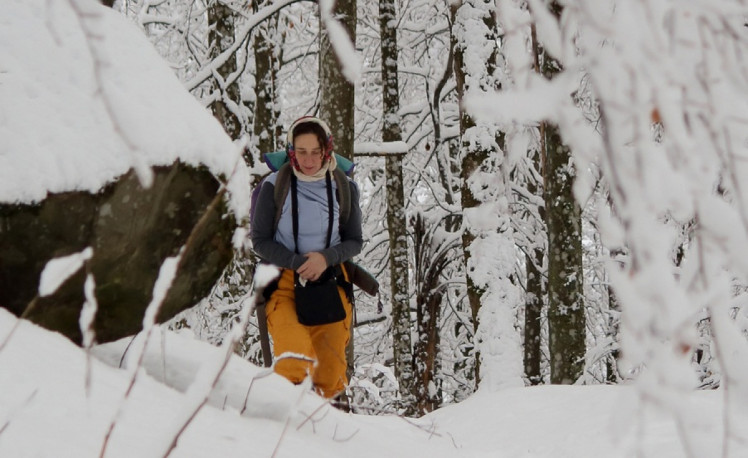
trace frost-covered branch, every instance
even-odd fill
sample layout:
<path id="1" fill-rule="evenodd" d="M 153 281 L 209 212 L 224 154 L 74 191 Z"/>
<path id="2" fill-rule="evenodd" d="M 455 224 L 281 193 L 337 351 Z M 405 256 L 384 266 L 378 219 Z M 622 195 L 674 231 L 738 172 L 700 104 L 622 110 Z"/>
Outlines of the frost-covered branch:
<path id="1" fill-rule="evenodd" d="M 225 63 L 237 53 L 248 38 L 254 28 L 280 10 L 285 7 L 302 0 L 281 0 L 266 7 L 249 17 L 247 21 L 237 33 L 233 44 L 219 55 L 206 66 L 201 69 L 198 73 L 185 83 L 185 87 L 191 91 L 193 90 L 213 76 Z M 232 81 L 226 81 L 227 85 L 232 83 Z"/>

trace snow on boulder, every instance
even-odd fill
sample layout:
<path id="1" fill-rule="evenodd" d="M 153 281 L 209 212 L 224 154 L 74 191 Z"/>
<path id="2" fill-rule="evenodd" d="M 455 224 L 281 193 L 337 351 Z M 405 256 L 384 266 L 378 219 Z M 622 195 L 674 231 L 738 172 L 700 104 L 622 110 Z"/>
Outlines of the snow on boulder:
<path id="1" fill-rule="evenodd" d="M 93 326 L 98 342 L 115 340 L 139 331 L 163 259 L 182 253 L 178 270 L 157 318 L 160 322 L 191 306 L 207 294 L 231 258 L 236 221 L 246 219 L 249 206 L 249 175 L 238 148 L 225 133 L 219 123 L 187 92 L 141 32 L 124 17 L 92 0 L 53 2 L 42 0 L 7 0 L 0 11 L 0 239 L 0 305 L 18 316 L 23 316 L 80 342 L 79 316 L 84 300 L 83 284 L 87 273 L 93 274 L 98 309 Z M 89 249 L 93 252 L 74 272 L 68 272 L 56 290 L 39 292 L 40 275 L 49 261 Z"/>

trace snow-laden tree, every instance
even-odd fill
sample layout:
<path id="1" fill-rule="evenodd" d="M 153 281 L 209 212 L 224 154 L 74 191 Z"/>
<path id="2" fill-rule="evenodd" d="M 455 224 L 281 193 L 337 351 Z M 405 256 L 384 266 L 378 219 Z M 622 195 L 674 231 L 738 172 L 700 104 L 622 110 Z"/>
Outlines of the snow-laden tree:
<path id="1" fill-rule="evenodd" d="M 469 112 L 460 110 L 461 171 L 462 235 L 468 294 L 476 334 L 475 338 L 479 354 L 477 378 L 493 388 L 514 383 L 521 374 L 519 340 L 513 324 L 519 297 L 517 287 L 514 283 L 515 250 L 509 203 L 509 174 L 511 166 L 504 147 L 505 132 L 495 123 L 476 118 Z M 469 0 L 452 4 L 453 35 L 455 55 L 454 63 L 455 77 L 459 98 L 476 97 L 495 91 L 501 87 L 500 72 L 501 59 L 495 7 L 490 3 Z"/>
<path id="2" fill-rule="evenodd" d="M 728 357 L 741 347 L 747 319 L 742 299 L 747 281 L 741 253 L 746 222 L 741 178 L 746 145 L 745 5 L 729 0 L 684 5 L 664 0 L 558 2 L 564 12 L 556 18 L 545 1 L 501 0 L 495 3 L 422 1 L 396 2 L 399 134 L 409 150 L 402 160 L 404 214 L 408 216 L 409 295 L 412 348 L 417 352 L 436 348 L 432 390 L 437 404 L 459 401 L 475 390 L 475 355 L 481 351 L 483 378 L 491 388 L 521 379 L 533 384 L 551 380 L 547 289 L 548 253 L 555 248 L 545 233 L 541 151 L 541 126 L 556 125 L 560 141 L 567 146 L 575 175 L 574 194 L 581 211 L 582 275 L 586 346 L 583 372 L 577 383 L 598 383 L 638 377 L 672 387 L 727 386 L 730 396 L 741 389 L 743 373 Z M 224 1 L 236 19 L 232 47 L 210 59 L 207 2 L 146 2 L 122 1 L 120 8 L 140 24 L 189 89 L 208 106 L 219 94 L 211 79 L 230 55 L 237 59 L 237 71 L 221 79 L 239 84 L 240 104 L 231 105 L 250 128 L 264 108 L 274 113 L 262 132 L 277 130 L 302 115 L 318 113 L 322 99 L 318 69 L 320 17 L 315 3 L 279 2 L 252 10 Z M 367 242 L 360 259 L 382 282 L 384 313 L 377 313 L 376 299 L 358 297 L 353 397 L 368 413 L 399 409 L 391 339 L 391 289 L 384 158 L 356 156 L 356 179 L 361 186 Z M 378 1 L 357 1 L 355 53 L 349 48 L 343 64 L 360 71 L 354 94 L 354 144 L 384 141 L 382 52 Z M 220 342 L 237 311 L 227 283 L 216 287 L 213 301 L 191 317 L 193 329 L 207 339 Z M 273 44 L 272 89 L 253 43 Z M 477 280 L 481 313 L 476 335 L 467 290 Z M 455 244 L 464 233 L 481 247 L 468 251 L 468 274 Z M 248 148 L 256 158 L 266 134 L 249 135 Z M 542 76 L 541 62 L 558 62 L 558 72 L 550 81 Z M 424 332 L 428 317 L 437 320 L 438 336 Z M 533 61 L 535 41 L 548 59 Z M 461 124 L 461 113 L 472 118 L 475 129 Z M 247 338 L 245 352 L 257 347 Z M 522 333 L 526 360 L 522 371 Z M 273 27 L 262 22 L 273 16 Z M 450 262 L 439 261 L 446 251 Z"/>
<path id="3" fill-rule="evenodd" d="M 555 123 L 542 122 L 540 126 L 542 151 L 544 162 L 543 168 L 545 212 L 548 241 L 548 280 L 547 284 L 549 341 L 550 382 L 570 384 L 577 381 L 583 373 L 586 336 L 584 299 L 582 290 L 584 281 L 582 269 L 582 233 L 581 210 L 572 193 L 576 173 L 571 158 L 572 152 L 561 136 L 559 126 Z M 541 75 L 551 80 L 563 70 L 557 60 L 543 52 L 535 58 L 540 62 Z M 553 17 L 560 18 L 563 8 L 556 2 L 551 2 L 548 7 Z M 540 52 L 534 47 L 534 52 Z"/>
<path id="4" fill-rule="evenodd" d="M 626 377 L 638 377 L 643 407 L 664 407 L 679 417 L 688 411 L 680 395 L 697 386 L 699 377 L 692 368 L 693 350 L 705 351 L 698 330 L 706 318 L 711 336 L 710 350 L 719 362 L 722 389 L 729 400 L 744 398 L 748 388 L 744 361 L 747 354 L 743 287 L 748 279 L 745 253 L 748 233 L 745 181 L 748 152 L 748 70 L 745 63 L 748 10 L 743 2 L 725 1 L 681 3 L 662 0 L 558 2 L 565 7 L 562 16 L 555 18 L 542 1 L 529 1 L 540 43 L 564 69 L 550 82 L 535 78 L 524 88 L 469 103 L 471 107 L 493 119 L 523 119 L 527 122 L 551 121 L 559 125 L 562 140 L 570 146 L 578 176 L 574 192 L 579 202 L 587 202 L 603 179 L 611 200 L 599 199 L 597 224 L 609 253 L 624 253 L 626 258 L 611 258 L 607 269 L 621 313 L 622 354 Z M 590 124 L 570 95 L 579 88 L 581 78 L 587 78 L 600 115 L 598 125 Z M 702 455 L 686 421 L 681 424 L 687 455 Z M 734 438 L 729 422 L 732 412 L 727 408 L 725 454 Z M 511 111 L 517 104 L 531 108 L 520 113 Z M 684 240 L 682 228 L 689 228 Z"/>

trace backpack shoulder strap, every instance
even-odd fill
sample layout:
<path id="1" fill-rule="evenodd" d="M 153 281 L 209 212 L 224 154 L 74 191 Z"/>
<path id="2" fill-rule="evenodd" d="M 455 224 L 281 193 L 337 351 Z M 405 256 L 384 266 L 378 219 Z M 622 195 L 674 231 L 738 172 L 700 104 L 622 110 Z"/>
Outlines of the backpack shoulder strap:
<path id="1" fill-rule="evenodd" d="M 276 210 L 274 222 L 274 233 L 277 229 L 284 204 L 290 189 L 292 171 L 290 163 L 285 163 L 278 171 L 275 184 L 274 193 L 274 199 Z M 351 199 L 350 182 L 348 178 L 342 170 L 336 168 L 333 172 L 333 177 L 336 181 L 339 210 L 339 225 L 342 226 L 346 224 L 350 214 L 351 204 Z"/>
<path id="2" fill-rule="evenodd" d="M 289 192 L 292 172 L 290 163 L 286 163 L 278 170 L 274 190 L 274 200 L 276 211 L 274 222 L 274 232 L 277 231 L 278 226 L 286 198 Z"/>
<path id="3" fill-rule="evenodd" d="M 338 168 L 334 168 L 333 175 L 336 182 L 338 193 L 339 215 L 339 223 L 341 227 L 346 224 L 350 214 L 351 204 L 350 182 L 344 172 Z"/>

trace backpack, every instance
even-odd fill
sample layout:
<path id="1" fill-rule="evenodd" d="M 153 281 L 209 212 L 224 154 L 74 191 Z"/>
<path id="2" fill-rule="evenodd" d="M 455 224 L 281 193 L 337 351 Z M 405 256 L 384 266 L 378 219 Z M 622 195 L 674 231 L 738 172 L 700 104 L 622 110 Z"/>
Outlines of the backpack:
<path id="1" fill-rule="evenodd" d="M 278 172 L 274 192 L 274 200 L 276 208 L 276 214 L 274 220 L 274 230 L 276 230 L 280 219 L 283 205 L 290 189 L 292 171 L 290 162 L 286 150 L 263 154 L 264 160 L 272 172 Z M 345 225 L 350 215 L 351 201 L 350 186 L 348 176 L 353 171 L 354 165 L 351 161 L 334 152 L 337 162 L 337 167 L 333 173 L 337 188 L 337 196 L 339 207 L 339 226 Z M 264 367 L 271 367 L 273 359 L 267 327 L 265 304 L 268 297 L 274 286 L 270 284 L 257 294 L 255 308 L 257 317 Z M 357 286 L 366 293 L 372 296 L 379 296 L 379 284 L 375 277 L 354 262 L 347 260 L 344 264 L 351 283 Z M 251 195 L 250 221 L 252 221 L 256 202 L 261 188 L 269 173 L 260 180 Z M 382 307 L 380 299 L 377 310 L 381 313 Z"/>
<path id="2" fill-rule="evenodd" d="M 274 199 L 276 210 L 274 221 L 274 230 L 276 230 L 280 219 L 283 205 L 290 189 L 291 176 L 293 172 L 286 151 L 278 151 L 263 154 L 263 159 L 272 172 L 278 172 L 274 189 Z M 334 152 L 338 166 L 333 173 L 333 177 L 336 182 L 337 188 L 336 195 L 339 207 L 339 227 L 345 225 L 350 215 L 351 203 L 350 181 L 348 177 L 353 171 L 354 165 L 352 161 Z M 351 282 L 370 296 L 377 296 L 379 285 L 376 278 L 359 265 L 349 260 L 344 262 L 345 267 Z M 252 221 L 256 202 L 261 188 L 269 173 L 260 181 L 251 194 L 250 222 Z"/>

